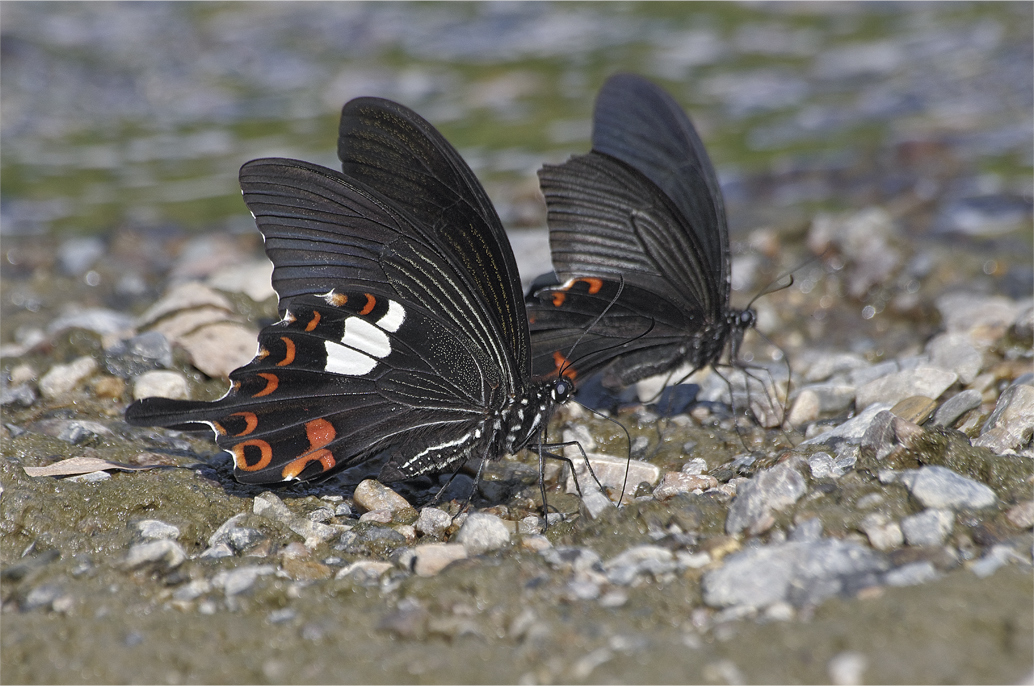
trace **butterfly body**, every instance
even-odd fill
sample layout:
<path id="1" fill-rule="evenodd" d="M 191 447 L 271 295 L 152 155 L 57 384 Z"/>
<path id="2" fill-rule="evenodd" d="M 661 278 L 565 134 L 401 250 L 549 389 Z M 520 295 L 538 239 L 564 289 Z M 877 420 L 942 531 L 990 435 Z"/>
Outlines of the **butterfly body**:
<path id="1" fill-rule="evenodd" d="M 313 479 L 386 456 L 378 478 L 388 482 L 453 471 L 469 460 L 493 458 L 539 444 L 555 404 L 566 401 L 574 386 L 568 379 L 531 380 L 527 322 L 514 259 L 498 217 L 470 169 L 433 127 L 408 109 L 387 100 L 364 98 L 345 104 L 339 149 L 346 174 L 296 160 L 262 159 L 246 163 L 239 174 L 244 197 L 264 236 L 266 252 L 274 264 L 273 283 L 279 297 L 280 321 L 261 330 L 257 357 L 230 374 L 231 390 L 217 402 L 194 402 L 151 397 L 133 403 L 125 413 L 129 424 L 180 427 L 202 424 L 215 430 L 217 444 L 233 456 L 235 477 L 244 483 L 267 484 Z"/>
<path id="2" fill-rule="evenodd" d="M 754 311 L 730 308 L 730 261 L 724 205 L 712 165 L 688 117 L 667 93 L 639 76 L 621 75 L 609 78 L 596 101 L 592 151 L 559 165 L 546 165 L 538 173 L 547 204 L 552 258 L 557 279 L 537 281 L 527 296 L 531 326 L 534 374 L 544 378 L 564 368 L 569 375 L 601 375 L 604 385 L 615 389 L 686 365 L 698 369 L 717 362 L 728 348 L 734 357 L 744 331 L 755 323 Z M 573 348 L 577 358 L 566 359 Z"/>

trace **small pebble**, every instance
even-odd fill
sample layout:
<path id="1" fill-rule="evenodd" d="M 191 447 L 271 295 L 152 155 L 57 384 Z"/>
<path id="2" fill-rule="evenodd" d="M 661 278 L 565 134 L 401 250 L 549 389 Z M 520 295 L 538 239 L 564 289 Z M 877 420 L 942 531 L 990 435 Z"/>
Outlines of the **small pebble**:
<path id="1" fill-rule="evenodd" d="M 10 370 L 9 375 L 9 381 L 11 386 L 16 386 L 30 382 L 36 379 L 36 371 L 32 366 L 23 363 L 17 365 Z"/>
<path id="2" fill-rule="evenodd" d="M 180 535 L 180 531 L 178 527 L 166 523 L 159 520 L 151 519 L 137 521 L 136 526 L 142 538 L 151 540 L 170 539 L 177 539 Z"/>
<path id="3" fill-rule="evenodd" d="M 905 540 L 901 526 L 896 522 L 890 521 L 884 513 L 878 512 L 867 515 L 860 523 L 861 530 L 865 533 L 873 548 L 882 551 L 889 551 L 900 547 Z"/>
<path id="4" fill-rule="evenodd" d="M 734 534 L 755 526 L 769 516 L 772 512 L 781 510 L 795 503 L 807 490 L 804 478 L 794 469 L 785 463 L 758 473 L 743 485 L 737 488 L 737 494 L 729 509 L 725 525 L 726 534 Z"/>
<path id="5" fill-rule="evenodd" d="M 359 560 L 343 568 L 336 573 L 335 579 L 353 578 L 360 581 L 375 580 L 391 569 L 395 566 L 388 562 L 369 560 Z"/>
<path id="6" fill-rule="evenodd" d="M 592 472 L 601 485 L 617 492 L 624 486 L 623 498 L 632 498 L 640 483 L 645 482 L 653 486 L 660 481 L 661 469 L 655 465 L 645 462 L 590 453 L 588 459 Z M 576 455 L 568 454 L 574 464 L 574 475 L 568 474 L 566 485 L 566 493 L 578 493 L 578 485 L 584 497 L 591 490 L 599 488 L 588 470 L 585 459 L 579 453 Z"/>
<path id="7" fill-rule="evenodd" d="M 951 510 L 931 508 L 912 516 L 904 518 L 901 522 L 901 529 L 904 534 L 905 540 L 910 546 L 933 546 L 942 545 L 954 526 L 955 515 Z"/>
<path id="8" fill-rule="evenodd" d="M 698 457 L 687 461 L 682 467 L 680 471 L 686 474 L 697 475 L 702 475 L 707 471 L 708 467 L 706 460 Z"/>
<path id="9" fill-rule="evenodd" d="M 926 351 L 929 356 L 932 365 L 958 374 L 959 380 L 963 385 L 970 383 L 981 370 L 983 363 L 983 356 L 972 344 L 972 340 L 965 334 L 946 332 L 930 340 L 926 346 Z"/>
<path id="10" fill-rule="evenodd" d="M 1028 529 L 1034 526 L 1034 500 L 1028 500 L 1018 504 L 1007 511 L 1006 517 L 1009 522 L 1018 528 L 1023 529 Z"/>
<path id="11" fill-rule="evenodd" d="M 544 536 L 539 534 L 525 535 L 521 540 L 521 545 L 524 549 L 534 553 L 540 553 L 548 548 L 552 547 L 552 543 Z"/>
<path id="12" fill-rule="evenodd" d="M 818 395 L 815 391 L 808 389 L 804 389 L 797 396 L 791 408 L 787 417 L 787 421 L 793 426 L 798 427 L 815 420 L 819 417 L 820 411 L 820 403 Z"/>
<path id="13" fill-rule="evenodd" d="M 187 557 L 183 548 L 173 540 L 161 539 L 135 545 L 130 548 L 122 565 L 127 569 L 133 569 L 147 564 L 158 563 L 169 569 L 175 568 L 184 562 Z"/>
<path id="14" fill-rule="evenodd" d="M 855 686 L 865 683 L 864 674 L 868 664 L 868 659 L 864 654 L 854 651 L 844 651 L 834 656 L 827 665 L 831 683 L 837 686 Z"/>
<path id="15" fill-rule="evenodd" d="M 212 579 L 212 585 L 223 590 L 226 596 L 233 596 L 248 590 L 260 576 L 269 575 L 276 573 L 276 568 L 271 565 L 250 565 L 219 572 Z"/>
<path id="16" fill-rule="evenodd" d="M 407 500 L 388 487 L 373 479 L 366 479 L 356 487 L 353 497 L 353 502 L 359 507 L 366 511 L 383 510 L 393 513 L 412 506 Z"/>
<path id="17" fill-rule="evenodd" d="M 858 388 L 856 398 L 856 407 L 866 408 L 875 403 L 896 403 L 910 396 L 920 395 L 936 399 L 958 380 L 958 375 L 952 372 L 929 366 L 923 366 L 912 369 L 908 369 L 881 377 L 865 384 Z"/>
<path id="18" fill-rule="evenodd" d="M 933 424 L 945 427 L 950 427 L 965 413 L 980 406 L 981 402 L 981 394 L 975 390 L 967 389 L 956 394 L 942 404 L 934 414 Z"/>
<path id="19" fill-rule="evenodd" d="M 98 364 L 92 357 L 83 356 L 68 364 L 62 364 L 54 365 L 42 378 L 39 383 L 40 392 L 45 398 L 53 400 L 63 396 L 71 391 L 98 369 Z"/>
<path id="20" fill-rule="evenodd" d="M 1016 384 L 1006 389 L 998 399 L 995 409 L 985 423 L 980 436 L 973 440 L 973 445 L 988 448 L 999 454 L 1017 450 L 1030 443 L 1034 434 L 1034 387 L 1024 384 Z"/>
<path id="21" fill-rule="evenodd" d="M 856 416 L 831 430 L 809 439 L 801 443 L 802 446 L 822 444 L 829 444 L 841 441 L 859 444 L 873 420 L 878 413 L 891 408 L 891 403 L 874 403 L 866 408 Z"/>
<path id="22" fill-rule="evenodd" d="M 234 370 L 247 364 L 254 358 L 258 331 L 237 322 L 222 322 L 204 326 L 180 338 L 177 342 L 188 352 L 195 367 L 209 376 L 215 378 L 225 378 Z"/>
<path id="23" fill-rule="evenodd" d="M 440 509 L 433 507 L 425 507 L 421 509 L 418 519 L 415 524 L 416 531 L 424 535 L 438 538 L 443 536 L 450 525 L 452 521 L 452 517 L 446 512 Z"/>
<path id="24" fill-rule="evenodd" d="M 165 370 L 155 370 L 146 372 L 135 379 L 133 387 L 133 397 L 138 400 L 149 397 L 160 397 L 178 399 L 189 399 L 189 392 L 186 378 L 178 372 Z"/>
<path id="25" fill-rule="evenodd" d="M 899 587 L 917 585 L 928 582 L 941 576 L 931 561 L 924 560 L 907 564 L 889 571 L 884 575 L 883 580 L 886 585 Z"/>
<path id="26" fill-rule="evenodd" d="M 430 543 L 416 546 L 412 550 L 414 557 L 412 565 L 413 572 L 422 577 L 427 577 L 436 575 L 449 564 L 457 560 L 466 559 L 468 555 L 466 548 L 462 545 L 451 543 Z"/>
<path id="27" fill-rule="evenodd" d="M 917 470 L 906 470 L 898 475 L 897 480 L 905 485 L 924 506 L 930 508 L 947 508 L 958 509 L 962 508 L 979 509 L 994 506 L 997 502 L 997 497 L 992 489 L 984 484 L 962 476 L 944 467 L 933 465 L 926 465 Z"/>
<path id="28" fill-rule="evenodd" d="M 653 490 L 654 499 L 661 501 L 669 499 L 680 493 L 688 493 L 697 490 L 704 490 L 715 487 L 719 484 L 715 477 L 707 475 L 695 475 L 682 472 L 665 472 L 660 484 Z"/>
<path id="29" fill-rule="evenodd" d="M 898 417 L 914 423 L 920 426 L 932 414 L 937 405 L 936 401 L 924 396 L 917 395 L 911 396 L 900 401 L 891 408 L 890 412 Z"/>
<path id="30" fill-rule="evenodd" d="M 509 545 L 511 536 L 511 530 L 501 518 L 491 514 L 475 512 L 470 514 L 452 539 L 454 543 L 461 544 L 470 556 L 480 555 Z"/>
<path id="31" fill-rule="evenodd" d="M 101 398 L 117 398 L 121 397 L 125 390 L 126 384 L 124 380 L 118 377 L 105 375 L 94 380 L 91 385 L 95 395 Z"/>

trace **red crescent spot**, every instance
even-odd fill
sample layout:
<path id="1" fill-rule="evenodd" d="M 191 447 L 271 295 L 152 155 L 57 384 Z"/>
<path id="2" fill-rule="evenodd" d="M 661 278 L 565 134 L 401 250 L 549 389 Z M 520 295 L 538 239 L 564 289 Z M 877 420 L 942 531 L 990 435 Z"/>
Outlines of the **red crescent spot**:
<path id="1" fill-rule="evenodd" d="M 258 439 L 253 439 L 236 444 L 232 448 L 232 452 L 234 456 L 236 468 L 245 471 L 258 471 L 268 466 L 272 459 L 272 449 L 268 442 Z M 248 463 L 245 455 L 245 447 L 255 447 L 259 448 L 261 456 L 257 462 L 252 465 Z"/>
<path id="2" fill-rule="evenodd" d="M 336 431 L 333 425 L 327 420 L 321 418 L 307 422 L 305 425 L 307 437 L 310 443 L 310 449 L 314 450 L 322 448 L 332 442 L 336 436 Z"/>
<path id="3" fill-rule="evenodd" d="M 589 288 L 588 292 L 591 294 L 595 294 L 600 291 L 603 285 L 603 281 L 598 278 L 579 278 L 578 281 L 584 282 L 588 284 Z"/>
<path id="4" fill-rule="evenodd" d="M 277 375 L 270 373 L 259 373 L 256 375 L 263 378 L 268 382 L 265 388 L 252 396 L 253 397 L 262 397 L 271 394 L 277 389 L 279 381 Z"/>
<path id="5" fill-rule="evenodd" d="M 284 359 L 276 363 L 277 366 L 285 366 L 291 364 L 295 358 L 295 344 L 289 337 L 281 337 L 281 340 L 285 343 L 286 351 Z"/>
<path id="6" fill-rule="evenodd" d="M 305 328 L 305 332 L 310 332 L 314 330 L 318 324 L 321 318 L 320 312 L 314 311 L 312 319 L 308 323 Z"/>
<path id="7" fill-rule="evenodd" d="M 569 362 L 560 351 L 554 351 L 553 356 L 556 371 L 559 371 L 566 366 L 563 372 L 563 376 L 572 380 L 574 380 L 577 375 L 577 371 L 573 367 L 569 366 Z"/>
<path id="8" fill-rule="evenodd" d="M 246 423 L 246 428 L 242 431 L 236 434 L 238 437 L 247 435 L 254 431 L 258 424 L 257 416 L 251 412 L 238 412 L 227 416 L 230 417 L 242 417 Z"/>
<path id="9" fill-rule="evenodd" d="M 323 468 L 323 472 L 335 467 L 336 461 L 331 452 L 325 449 L 321 449 L 306 454 L 294 460 L 286 465 L 282 471 L 282 479 L 289 480 L 296 478 L 312 461 L 319 461 Z"/>
<path id="10" fill-rule="evenodd" d="M 560 292 L 554 292 L 552 296 L 553 305 L 556 307 L 560 307 L 564 302 L 566 298 L 566 293 Z"/>
<path id="11" fill-rule="evenodd" d="M 269 351 L 263 347 L 261 347 L 256 355 L 256 359 L 264 359 L 269 355 Z"/>
<path id="12" fill-rule="evenodd" d="M 375 308 L 376 304 L 376 300 L 374 296 L 369 293 L 365 294 L 367 298 L 367 302 L 364 308 L 358 312 L 358 314 L 364 316 L 370 313 Z"/>

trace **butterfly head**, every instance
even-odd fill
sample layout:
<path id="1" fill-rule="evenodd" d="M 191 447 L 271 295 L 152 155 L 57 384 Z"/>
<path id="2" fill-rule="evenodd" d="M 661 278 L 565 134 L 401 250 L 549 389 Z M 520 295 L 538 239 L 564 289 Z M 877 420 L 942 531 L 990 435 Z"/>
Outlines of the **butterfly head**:
<path id="1" fill-rule="evenodd" d="M 561 375 L 552 382 L 550 393 L 551 398 L 555 403 L 562 404 L 567 402 L 573 394 L 575 390 L 574 382 L 568 377 Z"/>
<path id="2" fill-rule="evenodd" d="M 757 318 L 756 311 L 752 308 L 748 308 L 740 311 L 731 311 L 729 314 L 730 323 L 733 327 L 742 331 L 755 327 Z"/>

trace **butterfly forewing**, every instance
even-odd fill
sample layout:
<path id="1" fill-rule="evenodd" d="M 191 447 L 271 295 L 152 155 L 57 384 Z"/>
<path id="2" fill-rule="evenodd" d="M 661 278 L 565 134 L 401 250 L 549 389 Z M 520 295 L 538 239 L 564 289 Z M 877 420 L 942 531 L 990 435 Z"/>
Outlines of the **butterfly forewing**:
<path id="1" fill-rule="evenodd" d="M 434 127 L 408 109 L 390 101 L 376 98 L 358 98 L 344 105 L 339 131 L 338 154 L 347 175 L 371 187 L 377 188 L 397 207 L 412 215 L 415 224 L 430 233 L 451 258 L 461 264 L 472 288 L 481 294 L 487 306 L 482 315 L 497 326 L 496 335 L 506 343 L 506 350 L 514 356 L 515 373 L 527 374 L 529 337 L 518 269 L 501 223 L 484 190 L 462 158 Z"/>
<path id="2" fill-rule="evenodd" d="M 685 220 L 707 266 L 720 286 L 719 298 L 723 303 L 728 299 L 729 252 L 724 203 L 715 171 L 701 139 L 687 115 L 668 93 L 646 80 L 631 74 L 619 74 L 608 79 L 598 95 L 594 111 L 593 149 L 616 158 L 640 171 L 668 197 Z"/>

